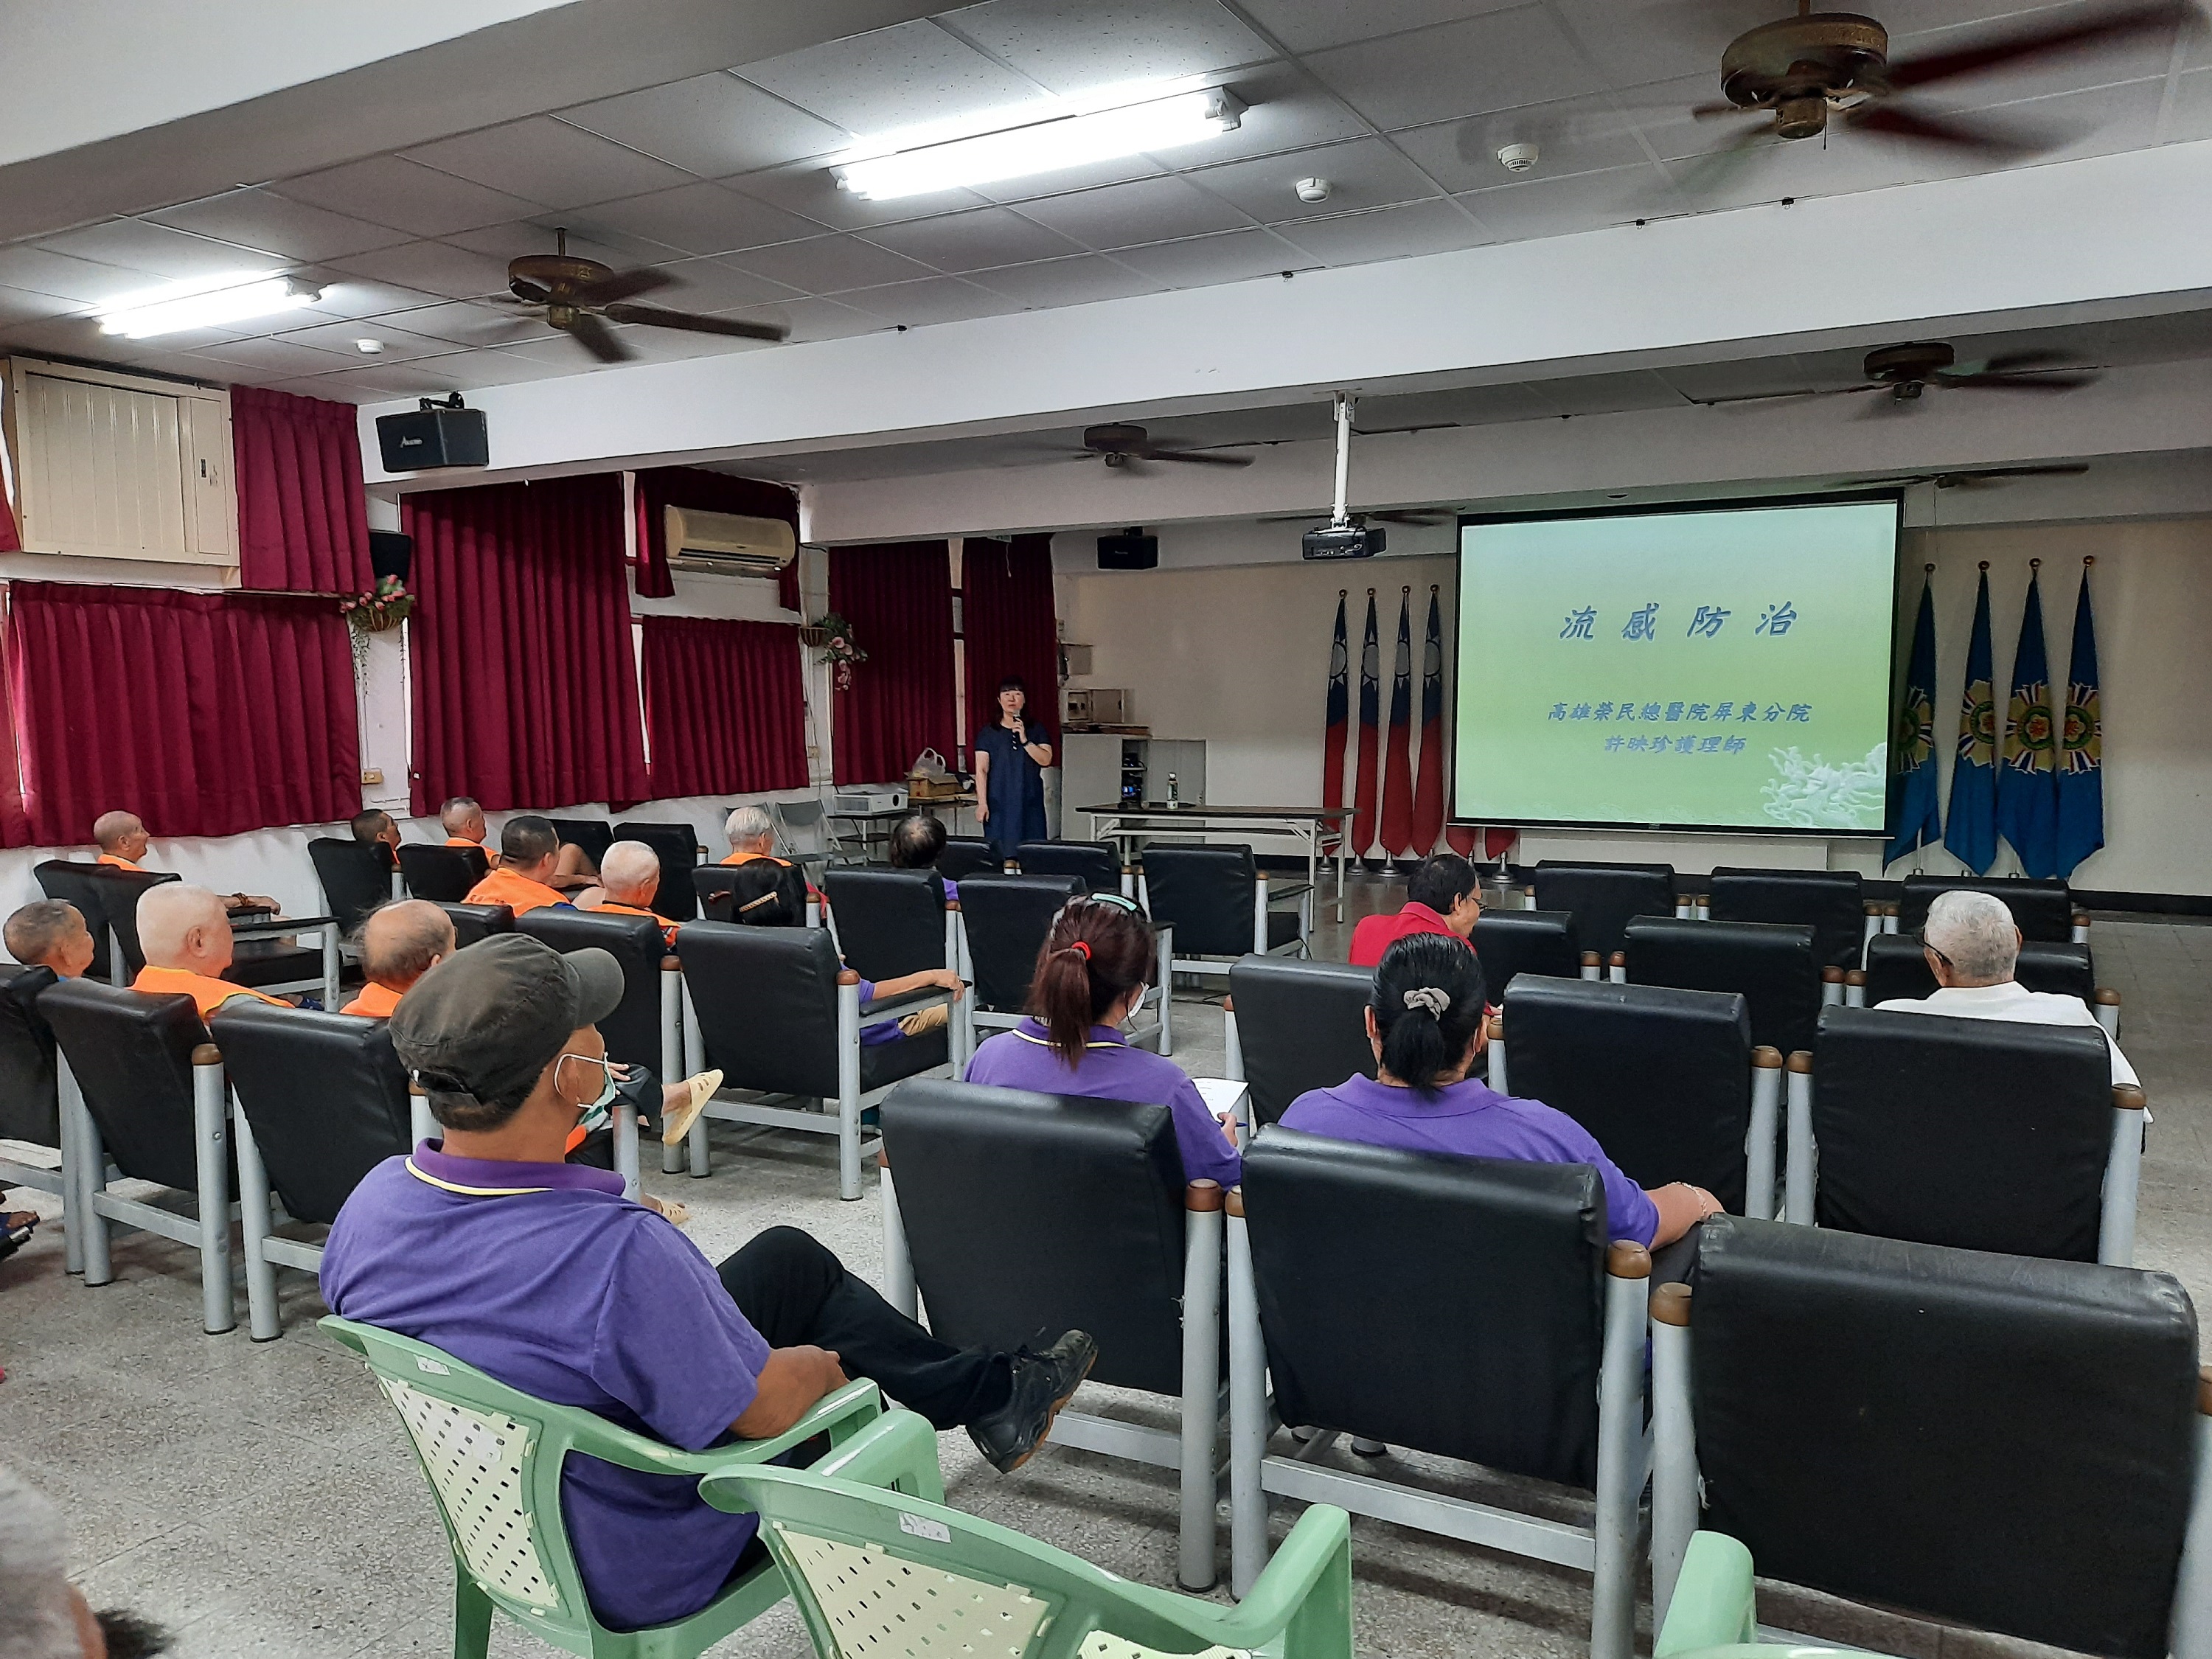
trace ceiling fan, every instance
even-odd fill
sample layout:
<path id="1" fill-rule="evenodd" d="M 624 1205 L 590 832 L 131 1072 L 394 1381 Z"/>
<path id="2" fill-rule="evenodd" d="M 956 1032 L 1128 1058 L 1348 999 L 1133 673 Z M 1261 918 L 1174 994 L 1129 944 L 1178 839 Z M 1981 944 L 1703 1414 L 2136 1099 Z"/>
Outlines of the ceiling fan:
<path id="1" fill-rule="evenodd" d="M 2075 463 L 2003 467 L 1978 468 L 1877 478 L 1845 480 L 1845 487 L 1855 488 L 1931 484 L 1940 490 L 1958 488 L 1977 489 L 2014 478 L 2057 476 L 2078 476 L 2089 471 L 2087 464 Z"/>
<path id="2" fill-rule="evenodd" d="M 1251 456 L 1234 456 L 1194 449 L 1163 448 L 1152 443 L 1145 427 L 1130 423 L 1113 422 L 1086 428 L 1082 437 L 1084 453 L 1073 459 L 1101 458 L 1109 469 L 1122 469 L 1136 463 L 1159 461 L 1237 467 L 1250 465 Z"/>
<path id="3" fill-rule="evenodd" d="M 1821 136 L 1835 125 L 2001 159 L 2017 158 L 2049 146 L 2050 137 L 1995 123 L 1923 111 L 1906 95 L 1974 74 L 2065 53 L 2107 46 L 2171 29 L 2197 13 L 2189 0 L 2147 0 L 2101 10 L 2075 21 L 2052 21 L 1984 36 L 1977 42 L 1900 59 L 1890 58 L 1886 27 L 1872 17 L 1848 12 L 1812 10 L 1811 0 L 1799 0 L 1797 15 L 1758 26 L 1738 36 L 1723 52 L 1720 72 L 1722 100 L 1692 109 L 1698 119 L 1751 114 L 1765 117 L 1720 153 L 1729 157 L 1774 138 L 1787 141 Z"/>
<path id="4" fill-rule="evenodd" d="M 2055 370 L 2063 357 L 2050 351 L 2020 352 L 1980 361 L 1957 362 L 1954 348 L 1945 342 L 1911 342 L 1869 351 L 1863 364 L 1868 384 L 1845 392 L 1878 391 L 1888 393 L 1883 402 L 1894 406 L 1918 399 L 1929 386 L 1954 389 L 2064 392 L 2094 382 L 2099 375 L 2085 369 Z"/>
<path id="5" fill-rule="evenodd" d="M 522 257 L 511 261 L 507 269 L 510 295 L 492 296 L 501 303 L 532 308 L 549 326 L 569 335 L 603 363 L 627 361 L 637 355 L 605 326 L 609 323 L 648 325 L 775 343 L 787 339 L 790 330 L 783 326 L 628 303 L 633 296 L 657 290 L 676 281 L 665 272 L 645 267 L 620 272 L 602 263 L 567 253 L 565 229 L 556 229 L 556 252 Z"/>

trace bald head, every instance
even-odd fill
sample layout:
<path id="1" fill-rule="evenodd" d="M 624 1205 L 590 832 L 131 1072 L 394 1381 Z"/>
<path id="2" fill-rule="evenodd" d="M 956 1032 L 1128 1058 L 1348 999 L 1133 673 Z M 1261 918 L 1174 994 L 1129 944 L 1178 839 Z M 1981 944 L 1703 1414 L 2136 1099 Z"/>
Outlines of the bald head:
<path id="1" fill-rule="evenodd" d="M 40 900 L 21 907 L 9 917 L 0 935 L 9 955 L 19 963 L 50 968 L 59 977 L 81 977 L 91 963 L 95 950 L 83 916 L 74 906 L 63 901 Z"/>
<path id="2" fill-rule="evenodd" d="M 149 839 L 139 817 L 131 812 L 118 810 L 104 813 L 96 819 L 93 830 L 94 841 L 100 851 L 136 862 L 145 852 Z"/>
<path id="3" fill-rule="evenodd" d="M 639 908 L 649 908 L 660 882 L 661 868 L 658 854 L 648 845 L 633 841 L 615 842 L 600 861 L 600 883 L 610 900 Z"/>
<path id="4" fill-rule="evenodd" d="M 480 805 L 472 798 L 457 797 L 448 800 L 441 811 L 441 823 L 447 836 L 483 841 L 485 832 L 485 819 Z"/>
<path id="5" fill-rule="evenodd" d="M 371 982 L 402 994 L 434 964 L 456 951 L 456 935 L 450 918 L 436 905 L 424 900 L 405 900 L 386 903 L 370 914 L 361 932 L 360 948 L 364 975 Z"/>
<path id="6" fill-rule="evenodd" d="M 1920 936 L 1924 948 L 1936 958 L 1929 963 L 1940 982 L 1949 987 L 1980 987 L 2003 983 L 2013 980 L 2021 936 L 2009 908 L 1994 895 L 1970 890 L 1954 890 L 1940 894 L 1932 902 Z"/>
<path id="7" fill-rule="evenodd" d="M 148 964 L 216 976 L 232 963 L 234 946 L 231 928 L 221 898 L 206 888 L 183 883 L 163 883 L 148 889 L 138 899 L 137 915 L 141 949 Z"/>

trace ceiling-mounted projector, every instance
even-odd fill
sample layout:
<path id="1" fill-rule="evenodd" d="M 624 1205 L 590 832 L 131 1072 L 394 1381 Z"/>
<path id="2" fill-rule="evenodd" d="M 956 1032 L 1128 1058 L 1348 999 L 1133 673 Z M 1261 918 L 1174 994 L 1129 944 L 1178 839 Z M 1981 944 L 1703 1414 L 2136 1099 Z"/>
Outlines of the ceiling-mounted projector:
<path id="1" fill-rule="evenodd" d="M 1322 526 L 1306 531 L 1302 537 L 1302 556 L 1307 560 L 1353 559 L 1375 556 L 1385 550 L 1388 537 L 1382 526 L 1370 526 L 1356 517 L 1346 523 Z"/>

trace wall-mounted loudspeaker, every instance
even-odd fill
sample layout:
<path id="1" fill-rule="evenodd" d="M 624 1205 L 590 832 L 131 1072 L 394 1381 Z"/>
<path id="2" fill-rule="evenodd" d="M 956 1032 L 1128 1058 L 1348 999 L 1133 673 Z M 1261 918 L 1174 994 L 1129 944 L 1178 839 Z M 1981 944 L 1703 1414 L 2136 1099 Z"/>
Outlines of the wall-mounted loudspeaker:
<path id="1" fill-rule="evenodd" d="M 403 583 L 408 580 L 411 567 L 412 538 L 407 534 L 392 532 L 370 531 L 369 547 L 373 574 L 379 579 L 391 577 Z"/>
<path id="2" fill-rule="evenodd" d="M 1144 533 L 1139 527 L 1131 527 L 1121 534 L 1103 536 L 1097 538 L 1097 565 L 1101 570 L 1139 570 L 1157 568 L 1158 562 L 1158 538 Z"/>
<path id="3" fill-rule="evenodd" d="M 489 465 L 488 428 L 484 411 L 464 408 L 459 392 L 444 404 L 423 398 L 417 411 L 378 417 L 376 423 L 383 467 L 387 473 Z"/>

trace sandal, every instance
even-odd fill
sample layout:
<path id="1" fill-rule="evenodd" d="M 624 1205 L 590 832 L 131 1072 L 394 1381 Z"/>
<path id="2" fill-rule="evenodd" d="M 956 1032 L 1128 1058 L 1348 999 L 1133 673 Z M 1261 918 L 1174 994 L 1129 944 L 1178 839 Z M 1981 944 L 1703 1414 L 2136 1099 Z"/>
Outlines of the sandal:
<path id="1" fill-rule="evenodd" d="M 720 1069 L 710 1069 L 684 1080 L 690 1092 L 685 1100 L 676 1108 L 665 1109 L 660 1127 L 661 1139 L 665 1145 L 672 1145 L 685 1139 L 697 1121 L 704 1107 L 722 1085 L 724 1073 Z"/>
<path id="2" fill-rule="evenodd" d="M 659 1214 L 675 1226 L 680 1228 L 687 1225 L 691 1217 L 688 1207 L 680 1200 L 659 1198 L 650 1194 L 641 1194 L 639 1200 L 641 1204 Z"/>

